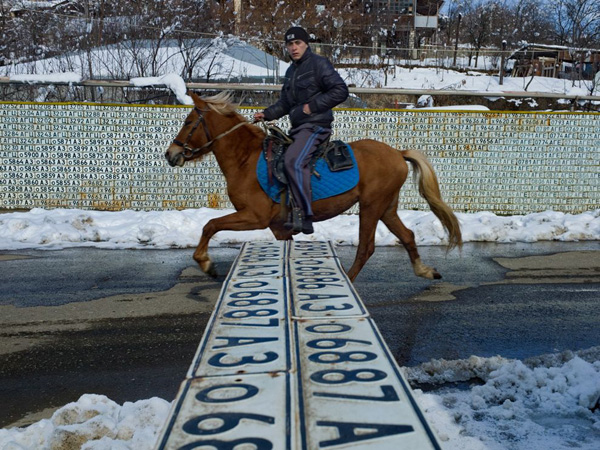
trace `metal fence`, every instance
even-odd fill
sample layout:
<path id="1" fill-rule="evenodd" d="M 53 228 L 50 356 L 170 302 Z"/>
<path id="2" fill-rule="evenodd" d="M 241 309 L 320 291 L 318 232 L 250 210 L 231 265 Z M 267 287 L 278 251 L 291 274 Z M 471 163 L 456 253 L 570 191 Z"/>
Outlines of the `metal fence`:
<path id="1" fill-rule="evenodd" d="M 341 106 L 348 108 L 382 108 L 399 109 L 416 106 L 418 98 L 424 95 L 433 96 L 435 106 L 470 105 L 481 105 L 493 110 L 532 110 L 527 102 L 511 102 L 510 99 L 536 99 L 535 110 L 600 111 L 600 96 L 574 95 L 540 92 L 506 92 L 451 90 L 427 90 L 392 88 L 368 88 L 350 87 L 350 98 Z M 84 102 L 116 104 L 178 104 L 177 99 L 173 92 L 165 85 L 158 85 L 143 87 L 137 86 L 126 80 L 88 80 L 76 83 L 70 82 L 31 82 L 11 80 L 7 77 L 0 77 L 0 101 L 49 102 Z M 210 95 L 229 90 L 234 93 L 234 100 L 242 106 L 266 106 L 275 102 L 279 95 L 281 85 L 213 83 L 186 83 L 187 88 L 199 92 L 203 95 Z"/>

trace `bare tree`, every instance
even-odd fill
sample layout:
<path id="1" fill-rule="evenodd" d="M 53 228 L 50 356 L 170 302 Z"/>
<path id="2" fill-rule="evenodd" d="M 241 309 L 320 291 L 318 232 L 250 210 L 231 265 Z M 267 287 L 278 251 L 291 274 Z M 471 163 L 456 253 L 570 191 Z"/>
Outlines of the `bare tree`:
<path id="1" fill-rule="evenodd" d="M 598 69 L 597 65 L 590 61 L 590 65 L 586 65 L 586 61 L 590 56 L 588 48 L 600 45 L 600 3 L 596 0 L 552 0 L 551 5 L 555 19 L 555 38 L 559 44 L 568 46 L 571 57 L 574 62 L 575 70 L 573 77 L 573 82 L 587 78 L 594 80 L 594 76 Z M 592 89 L 594 89 L 592 80 Z"/>
<path id="2" fill-rule="evenodd" d="M 555 20 L 555 39 L 559 45 L 564 45 L 583 48 L 589 46 L 600 44 L 600 3 L 596 0 L 552 0 L 550 4 Z"/>
<path id="3" fill-rule="evenodd" d="M 478 66 L 478 60 L 481 49 L 491 43 L 492 33 L 492 24 L 493 10 L 492 3 L 483 1 L 472 1 L 474 2 L 463 3 L 463 17 L 462 36 L 473 48 L 475 61 L 474 66 Z"/>
<path id="4" fill-rule="evenodd" d="M 320 51 L 334 60 L 342 55 L 341 49 L 346 44 L 357 44 L 364 41 L 364 32 L 356 32 L 361 29 L 363 15 L 360 1 L 334 0 L 328 2 L 311 0 L 300 2 L 274 2 L 266 0 L 251 0 L 243 3 L 242 10 L 237 12 L 239 20 L 238 28 L 241 36 L 251 39 L 255 39 L 266 51 L 282 58 L 286 56 L 282 44 L 284 31 L 295 25 L 304 27 L 314 38 L 316 42 L 321 44 Z"/>
<path id="5" fill-rule="evenodd" d="M 11 48 L 14 46 L 15 38 L 14 28 L 10 26 L 11 22 L 9 15 L 9 7 L 7 3 L 0 1 L 0 66 L 1 66 L 11 63 Z"/>
<path id="6" fill-rule="evenodd" d="M 514 45 L 523 41 L 528 42 L 546 44 L 550 44 L 554 43 L 552 35 L 553 20 L 545 0 L 520 0 L 515 2 L 512 11 L 513 25 L 512 32 L 508 33 L 505 37 L 508 43 Z"/>

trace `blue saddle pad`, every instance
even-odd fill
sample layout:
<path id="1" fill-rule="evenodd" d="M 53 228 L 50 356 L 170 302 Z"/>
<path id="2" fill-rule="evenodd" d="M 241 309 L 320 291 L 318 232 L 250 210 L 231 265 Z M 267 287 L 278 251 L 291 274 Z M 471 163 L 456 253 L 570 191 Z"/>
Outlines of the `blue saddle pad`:
<path id="1" fill-rule="evenodd" d="M 354 164 L 352 168 L 340 171 L 332 172 L 326 162 L 323 158 L 318 158 L 316 165 L 316 171 L 320 176 L 318 178 L 314 173 L 311 178 L 312 190 L 312 200 L 316 201 L 341 194 L 351 189 L 357 185 L 359 178 L 359 173 L 354 154 L 350 146 L 346 144 Z M 278 203 L 280 202 L 280 193 L 285 186 L 272 176 L 272 184 L 269 183 L 267 163 L 264 155 L 261 151 L 257 166 L 257 175 L 259 183 L 262 188 L 269 196 L 273 200 Z"/>

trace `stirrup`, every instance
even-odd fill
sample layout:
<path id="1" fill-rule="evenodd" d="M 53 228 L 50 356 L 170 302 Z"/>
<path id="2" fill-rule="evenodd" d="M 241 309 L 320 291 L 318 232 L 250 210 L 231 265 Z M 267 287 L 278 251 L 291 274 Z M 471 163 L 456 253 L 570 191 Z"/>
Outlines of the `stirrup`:
<path id="1" fill-rule="evenodd" d="M 289 221 L 284 224 L 284 228 L 293 230 L 295 232 L 301 232 L 303 228 L 303 213 L 301 208 L 295 207 L 292 210 L 288 219 Z"/>

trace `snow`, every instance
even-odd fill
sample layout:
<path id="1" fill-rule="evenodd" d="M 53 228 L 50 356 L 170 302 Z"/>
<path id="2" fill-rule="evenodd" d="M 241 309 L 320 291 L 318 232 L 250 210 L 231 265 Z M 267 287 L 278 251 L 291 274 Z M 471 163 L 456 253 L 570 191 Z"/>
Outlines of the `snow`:
<path id="1" fill-rule="evenodd" d="M 233 38 L 218 37 L 213 39 L 196 39 L 192 41 L 180 43 L 173 41 L 165 41 L 163 46 L 153 50 L 151 42 L 137 41 L 133 43 L 123 42 L 121 46 L 103 47 L 87 52 L 70 54 L 23 63 L 18 63 L 0 67 L 0 76 L 6 76 L 13 80 L 19 80 L 24 76 L 29 80 L 47 81 L 46 74 L 51 74 L 55 81 L 71 81 L 72 74 L 76 74 L 81 79 L 90 77 L 90 69 L 94 79 L 127 79 L 139 77 L 145 74 L 139 71 L 140 61 L 160 61 L 155 73 L 158 75 L 187 73 L 188 58 L 197 59 L 192 76 L 199 79 L 210 77 L 210 81 L 235 82 L 250 78 L 257 80 L 270 79 L 284 73 L 289 65 L 245 43 Z M 61 73 L 69 74 L 69 80 L 61 80 Z"/>
<path id="2" fill-rule="evenodd" d="M 475 355 L 460 361 L 433 360 L 418 367 L 403 369 L 410 382 L 439 386 L 434 392 L 414 391 L 417 400 L 446 450 L 510 449 L 519 450 L 547 450 L 567 448 L 598 450 L 600 440 L 600 347 L 582 354 L 552 355 L 528 361 L 510 360 L 502 357 L 482 358 Z M 11 212 L 0 215 L 0 250 L 49 249 L 88 246 L 111 249 L 196 247 L 203 226 L 208 220 L 232 212 L 227 210 L 133 211 L 108 212 L 58 209 L 52 210 L 34 209 L 28 212 Z M 167 417 L 170 403 L 157 397 L 119 405 L 102 395 L 85 394 L 78 401 L 59 408 L 51 417 L 24 428 L 0 429 L 0 450 L 76 449 L 97 450 L 143 450 L 152 448 Z M 600 240 L 600 209 L 579 214 L 546 211 L 520 216 L 498 216 L 488 212 L 458 214 L 465 242 L 515 242 Z M 572 81 L 538 77 L 532 79 L 506 77 L 502 86 L 497 77 L 467 74 L 446 69 L 398 68 L 388 75 L 379 70 L 340 69 L 345 80 L 358 86 L 400 87 L 410 89 L 445 89 L 492 92 L 521 91 L 530 83 L 528 91 L 581 95 L 590 94 L 584 85 L 573 85 Z M 344 215 L 315 225 L 315 234 L 300 239 L 331 240 L 337 245 L 357 245 L 358 216 Z M 79 66 L 66 73 L 53 69 L 61 66 L 60 60 L 37 61 L 35 70 L 44 75 L 13 75 L 32 69 L 26 65 L 5 67 L 3 74 L 24 82 L 81 82 Z M 446 244 L 446 236 L 439 222 L 430 212 L 400 211 L 402 221 L 414 231 L 418 246 Z M 177 49 L 165 48 L 160 58 L 171 63 L 160 77 L 132 78 L 131 83 L 136 86 L 164 84 L 171 88 L 181 103 L 189 104 L 175 56 Z M 247 63 L 241 64 L 225 54 L 220 62 L 220 70 L 232 78 L 244 76 L 272 76 L 274 70 Z M 275 239 L 267 229 L 248 232 L 220 232 L 211 240 L 211 246 L 237 245 L 245 241 Z M 396 245 L 396 238 L 382 225 L 378 225 L 375 245 Z M 274 72 L 285 73 L 286 64 L 282 63 Z M 472 383 L 466 388 L 451 383 Z M 95 55 L 98 61 L 103 61 L 103 55 Z"/>
<path id="3" fill-rule="evenodd" d="M 600 347 L 581 356 L 574 354 L 541 357 L 529 362 L 496 357 L 482 358 L 475 356 L 459 361 L 432 360 L 417 367 L 402 369 L 411 383 L 443 385 L 434 392 L 414 391 L 417 400 L 446 450 L 508 449 L 525 450 L 551 450 L 574 446 L 583 450 L 597 450 L 600 437 Z M 203 208 L 196 210 L 143 212 L 130 210 L 111 212 L 57 209 L 0 214 L 0 250 L 16 250 L 25 248 L 54 249 L 81 246 L 108 248 L 162 248 L 195 246 L 205 222 L 233 211 Z M 170 402 L 156 398 L 119 405 L 102 395 L 85 394 L 77 401 L 58 409 L 50 419 L 44 419 L 25 428 L 0 429 L 0 450 L 32 450 L 56 448 L 78 448 L 90 450 L 151 450 L 167 418 Z M 520 241 L 559 240 L 563 241 L 600 240 L 600 209 L 576 215 L 548 211 L 520 216 L 501 217 L 488 212 L 470 214 L 458 213 L 465 242 L 480 241 L 507 243 Z M 344 215 L 315 225 L 315 233 L 301 239 L 330 240 L 339 245 L 357 245 L 357 215 Z M 401 219 L 415 232 L 417 245 L 440 245 L 447 241 L 440 223 L 430 212 L 400 211 Z M 272 234 L 267 229 L 248 232 L 219 232 L 210 243 L 214 246 L 225 246 L 252 240 L 273 240 Z M 376 245 L 395 245 L 397 239 L 381 224 L 376 233 Z M 479 379 L 483 384 L 467 388 L 449 387 L 445 384 Z"/>
<path id="4" fill-rule="evenodd" d="M 15 250 L 28 248 L 57 249 L 83 246 L 110 249 L 159 248 L 183 248 L 196 246 L 203 226 L 211 219 L 231 213 L 234 210 L 217 210 L 205 208 L 176 211 L 135 211 L 129 210 L 113 212 L 59 209 L 49 210 L 37 208 L 27 212 L 13 212 L 0 215 L 0 250 Z M 462 228 L 464 242 L 493 242 L 504 243 L 519 242 L 600 240 L 600 209 L 575 215 L 552 211 L 548 211 L 520 216 L 498 216 L 490 212 L 468 213 L 456 213 Z M 358 215 L 343 215 L 315 225 L 315 233 L 309 236 L 301 235 L 300 239 L 329 240 L 338 245 L 358 245 Z M 447 243 L 447 237 L 440 223 L 431 212 L 419 211 L 400 211 L 401 220 L 414 232 L 417 245 L 442 245 Z M 211 241 L 211 246 L 226 246 L 252 240 L 274 240 L 273 234 L 267 229 L 241 233 L 230 231 L 219 232 Z M 397 239 L 383 224 L 379 224 L 376 233 L 376 246 L 395 246 Z"/>
<path id="5" fill-rule="evenodd" d="M 362 88 L 375 87 L 398 88 L 418 90 L 448 90 L 470 92 L 510 93 L 519 92 L 562 94 L 574 96 L 582 96 L 591 95 L 590 88 L 595 85 L 594 95 L 599 95 L 600 83 L 541 77 L 504 77 L 502 86 L 497 75 L 486 75 L 476 72 L 461 72 L 445 68 L 404 67 L 394 66 L 392 70 L 376 69 L 338 69 L 340 74 L 347 84 Z M 211 80 L 235 82 L 250 77 L 256 80 L 265 80 L 284 73 L 289 65 L 281 60 L 276 68 L 273 63 L 250 51 L 244 52 L 232 46 L 231 55 L 222 53 L 215 57 L 214 51 L 207 51 L 203 58 L 196 66 L 205 72 L 194 75 L 203 79 L 207 72 L 211 72 Z M 64 83 L 77 82 L 83 79 L 78 73 L 84 73 L 86 55 L 82 55 L 80 59 L 74 59 L 67 62 L 57 59 L 50 59 L 8 66 L 0 67 L 0 75 L 8 76 L 12 81 L 41 82 L 60 82 Z M 155 85 L 163 83 L 173 88 L 183 84 L 183 79 L 178 75 L 182 70 L 184 64 L 178 47 L 164 47 L 159 50 L 158 58 L 162 61 L 168 61 L 161 69 L 162 77 L 137 77 L 131 74 L 130 81 L 137 86 Z M 115 79 L 115 69 L 107 70 L 105 61 L 110 61 L 111 52 L 107 50 L 96 50 L 95 60 L 99 63 L 94 72 L 96 78 Z M 125 71 L 134 72 L 134 61 L 120 61 Z M 69 72 L 60 72 L 64 66 L 71 68 Z M 251 61 L 243 61 L 241 55 L 245 55 Z M 128 55 L 124 53 L 123 58 L 128 59 Z"/>
<path id="6" fill-rule="evenodd" d="M 0 449 L 5 450 L 77 449 L 86 450 L 139 450 L 152 449 L 157 439 L 158 435 L 168 416 L 170 403 L 162 399 L 155 398 L 119 405 L 103 395 L 85 394 L 76 402 L 70 403 L 55 411 L 50 419 L 44 419 L 28 427 L 0 430 Z"/>
<path id="7" fill-rule="evenodd" d="M 446 90 L 465 91 L 465 96 L 469 91 L 482 92 L 523 92 L 527 87 L 527 93 L 539 92 L 572 95 L 591 95 L 588 87 L 592 81 L 575 83 L 571 80 L 542 77 L 522 77 L 504 77 L 502 86 L 498 76 L 491 76 L 473 72 L 466 73 L 444 68 L 435 69 L 416 67 L 411 68 L 395 67 L 387 76 L 380 70 L 352 69 L 338 70 L 347 83 L 352 83 L 359 87 L 375 87 L 398 88 L 420 90 Z M 597 86 L 594 95 L 599 95 Z"/>
<path id="8" fill-rule="evenodd" d="M 32 83 L 42 82 L 47 83 L 57 82 L 66 83 L 78 83 L 82 81 L 82 77 L 76 73 L 70 72 L 60 72 L 62 73 L 48 74 L 24 74 L 14 75 L 10 77 L 11 80 Z"/>
<path id="9" fill-rule="evenodd" d="M 530 367 L 518 360 L 508 360 L 498 357 L 485 359 L 472 357 L 465 361 L 455 362 L 440 361 L 429 363 L 426 371 L 432 375 L 417 377 L 422 382 L 433 378 L 455 381 L 456 365 L 462 366 L 458 373 L 467 372 L 467 377 L 476 376 L 485 383 L 468 389 L 444 388 L 434 394 L 416 390 L 417 400 L 441 440 L 444 449 L 470 450 L 483 449 L 512 449 L 545 450 L 569 448 L 596 450 L 600 441 L 600 363 L 596 348 L 595 362 L 588 362 L 576 355 L 562 364 L 550 367 L 536 366 Z M 407 369 L 409 377 L 419 370 L 418 369 Z"/>
<path id="10" fill-rule="evenodd" d="M 157 77 L 148 77 L 132 78 L 129 82 L 135 86 L 143 86 L 164 85 L 171 89 L 171 91 L 175 94 L 178 101 L 183 104 L 190 105 L 194 104 L 193 100 L 187 93 L 187 89 L 184 80 L 178 75 L 172 73 Z"/>
<path id="11" fill-rule="evenodd" d="M 415 389 L 415 397 L 445 450 L 498 450 L 505 449 L 548 450 L 570 448 L 597 450 L 600 439 L 600 347 L 596 347 L 586 360 L 575 354 L 551 358 L 556 364 L 545 365 L 539 360 L 536 365 L 500 357 L 486 358 L 473 357 L 459 361 L 432 361 L 415 368 L 403 368 L 410 382 L 442 384 L 466 380 L 480 380 L 484 383 L 468 389 L 453 387 L 443 387 L 434 393 L 426 393 L 419 389 Z M 50 419 L 44 419 L 25 428 L 0 429 L 0 450 L 44 449 L 53 448 L 99 450 L 151 450 L 167 418 L 170 405 L 167 401 L 157 398 L 119 405 L 102 395 L 85 394 L 79 400 L 56 410 Z"/>

